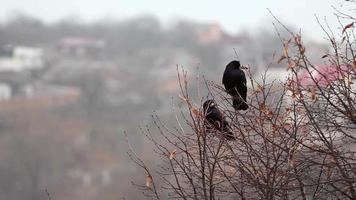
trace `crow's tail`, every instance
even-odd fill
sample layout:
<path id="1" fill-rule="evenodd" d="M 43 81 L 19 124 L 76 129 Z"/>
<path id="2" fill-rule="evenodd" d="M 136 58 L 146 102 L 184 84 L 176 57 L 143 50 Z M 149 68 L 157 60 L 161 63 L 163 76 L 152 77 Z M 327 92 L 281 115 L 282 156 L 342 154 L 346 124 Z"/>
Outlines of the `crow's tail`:
<path id="1" fill-rule="evenodd" d="M 227 121 L 225 120 L 222 121 L 222 126 L 220 130 L 223 135 L 225 139 L 229 141 L 236 140 L 234 133 L 232 132 L 230 127 Z"/>
<path id="2" fill-rule="evenodd" d="M 231 131 L 227 132 L 224 132 L 224 135 L 225 139 L 230 140 L 228 141 L 236 140 L 235 136 L 234 135 Z"/>
<path id="3" fill-rule="evenodd" d="M 248 106 L 244 100 L 239 96 L 234 96 L 233 99 L 233 106 L 235 110 L 247 110 L 248 108 Z"/>

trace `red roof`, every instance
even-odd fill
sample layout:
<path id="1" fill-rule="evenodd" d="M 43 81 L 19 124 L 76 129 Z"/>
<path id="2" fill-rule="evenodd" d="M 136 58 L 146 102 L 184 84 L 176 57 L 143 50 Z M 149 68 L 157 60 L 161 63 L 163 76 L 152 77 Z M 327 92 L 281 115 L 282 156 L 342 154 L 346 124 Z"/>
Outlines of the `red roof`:
<path id="1" fill-rule="evenodd" d="M 63 38 L 58 42 L 58 46 L 61 47 L 92 47 L 101 48 L 105 46 L 105 41 L 103 40 L 89 38 L 81 37 L 65 37 L 67 38 Z"/>
<path id="2" fill-rule="evenodd" d="M 304 69 L 299 72 L 297 76 L 298 76 L 299 83 L 303 86 L 313 86 L 318 85 L 324 87 L 328 86 L 328 85 L 334 81 L 338 80 L 343 77 L 343 75 L 347 73 L 348 69 L 349 68 L 345 65 L 338 66 L 334 66 L 320 65 L 322 66 L 317 66 L 314 68 Z"/>

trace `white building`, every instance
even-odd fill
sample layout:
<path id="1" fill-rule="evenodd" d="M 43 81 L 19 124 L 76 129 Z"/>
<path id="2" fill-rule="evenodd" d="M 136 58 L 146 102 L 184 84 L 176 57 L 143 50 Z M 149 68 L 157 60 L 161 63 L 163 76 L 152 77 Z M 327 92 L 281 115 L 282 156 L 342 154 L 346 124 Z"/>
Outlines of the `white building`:
<path id="1" fill-rule="evenodd" d="M 43 50 L 40 48 L 29 47 L 21 46 L 17 46 L 15 47 L 7 47 L 7 49 L 6 53 L 2 54 L 0 54 L 0 72 L 5 71 L 7 71 L 20 72 L 18 71 L 37 69 L 44 67 Z"/>
<path id="2" fill-rule="evenodd" d="M 10 99 L 12 94 L 11 93 L 11 88 L 8 84 L 2 83 L 0 83 L 0 101 L 7 100 L 9 100 Z"/>

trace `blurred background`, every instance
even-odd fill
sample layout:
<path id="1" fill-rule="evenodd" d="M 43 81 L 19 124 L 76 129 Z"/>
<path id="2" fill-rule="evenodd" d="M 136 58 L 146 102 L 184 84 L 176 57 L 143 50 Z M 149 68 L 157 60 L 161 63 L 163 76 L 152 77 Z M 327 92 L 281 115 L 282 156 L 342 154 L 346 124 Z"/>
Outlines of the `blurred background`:
<path id="1" fill-rule="evenodd" d="M 31 200 L 48 199 L 46 189 L 55 200 L 140 199 L 141 195 L 131 184 L 131 179 L 144 183 L 146 175 L 126 157 L 127 146 L 123 134 L 125 130 L 138 154 L 148 161 L 155 162 L 150 150 L 150 146 L 139 133 L 139 127 L 152 126 L 150 115 L 154 112 L 169 124 L 174 124 L 172 106 L 178 102 L 179 87 L 176 76 L 176 66 L 182 66 L 192 74 L 200 74 L 220 84 L 223 70 L 229 61 L 236 58 L 235 49 L 242 64 L 250 64 L 252 73 L 258 76 L 270 62 L 279 60 L 282 44 L 272 23 L 276 22 L 267 9 L 292 30 L 301 33 L 306 42 L 308 55 L 316 62 L 329 51 L 323 33 L 316 20 L 316 16 L 324 23 L 326 19 L 332 29 L 341 32 L 334 14 L 336 9 L 347 10 L 345 1 L 301 0 L 199 1 L 129 0 L 64 0 L 60 1 L 46 0 L 0 0 L 0 200 Z M 283 79 L 286 67 L 278 64 L 272 64 L 273 77 Z M 280 33 L 283 37 L 286 33 L 280 28 Z"/>

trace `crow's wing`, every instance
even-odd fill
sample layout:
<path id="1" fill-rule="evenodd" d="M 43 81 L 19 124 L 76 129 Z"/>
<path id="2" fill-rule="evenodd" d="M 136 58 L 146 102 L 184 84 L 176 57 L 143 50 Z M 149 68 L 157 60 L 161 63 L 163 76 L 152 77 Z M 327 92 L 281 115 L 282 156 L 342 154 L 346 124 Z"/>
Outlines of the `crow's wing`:
<path id="1" fill-rule="evenodd" d="M 240 93 L 241 96 L 246 96 L 247 94 L 247 90 L 246 83 L 247 83 L 245 75 L 243 71 L 241 70 L 233 70 L 229 71 L 226 71 L 224 74 L 223 79 L 223 83 L 226 89 L 230 95 L 237 95 L 236 91 L 235 90 Z"/>

